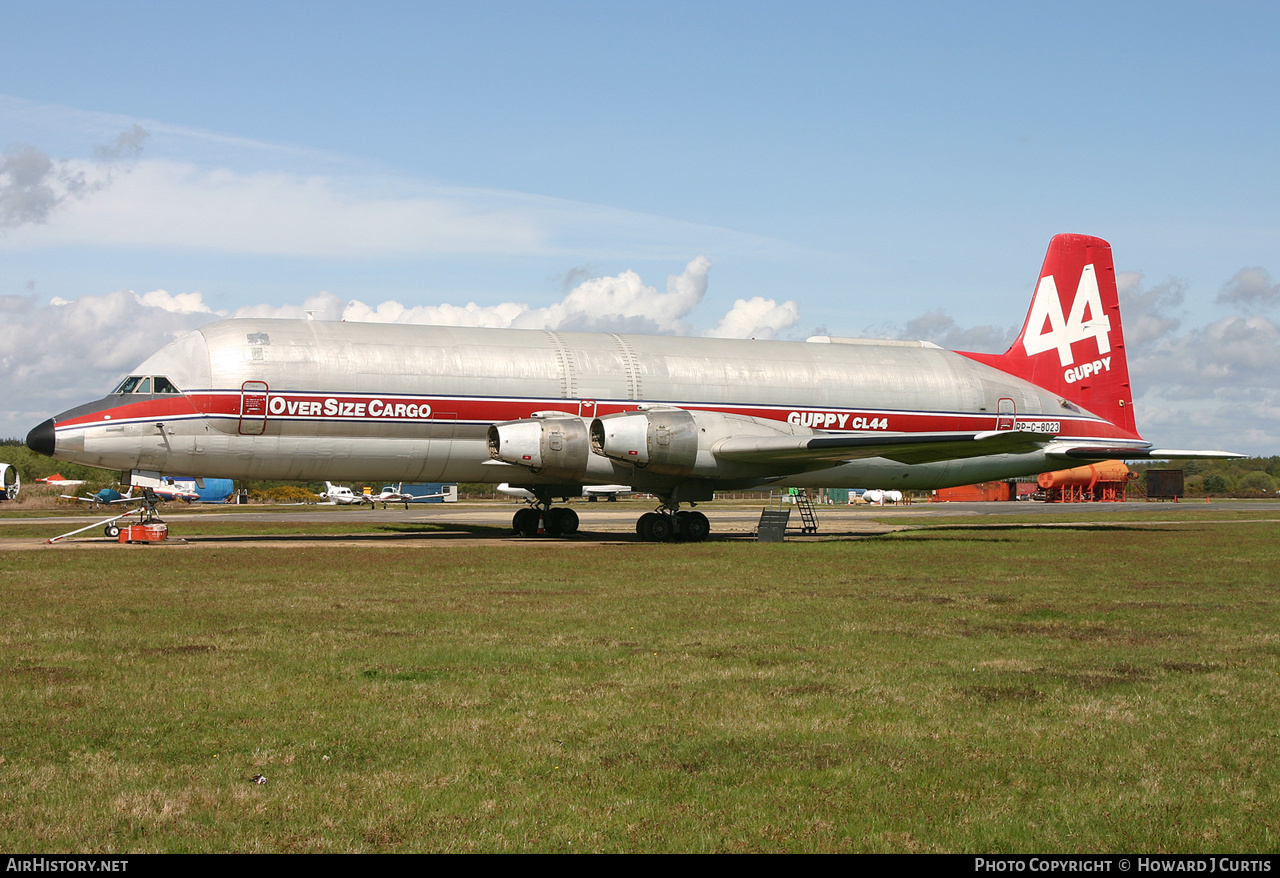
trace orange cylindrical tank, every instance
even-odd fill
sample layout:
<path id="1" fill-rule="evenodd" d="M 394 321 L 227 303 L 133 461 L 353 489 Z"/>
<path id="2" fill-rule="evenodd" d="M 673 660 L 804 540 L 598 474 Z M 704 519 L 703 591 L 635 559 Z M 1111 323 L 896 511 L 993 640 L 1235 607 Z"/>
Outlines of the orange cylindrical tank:
<path id="1" fill-rule="evenodd" d="M 1120 461 L 1112 460 L 1100 463 L 1040 474 L 1037 481 L 1041 488 L 1092 487 L 1101 482 L 1124 482 L 1136 477 L 1131 473 L 1126 464 Z"/>

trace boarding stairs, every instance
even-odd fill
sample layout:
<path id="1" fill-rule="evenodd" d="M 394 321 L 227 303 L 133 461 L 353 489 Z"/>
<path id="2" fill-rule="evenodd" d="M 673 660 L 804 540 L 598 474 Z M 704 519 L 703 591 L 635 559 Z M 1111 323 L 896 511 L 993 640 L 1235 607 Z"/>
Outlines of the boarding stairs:
<path id="1" fill-rule="evenodd" d="M 767 519 L 772 519 L 779 523 L 783 523 L 787 530 L 794 530 L 798 528 L 789 522 L 789 513 L 793 507 L 800 512 L 799 532 L 803 534 L 816 534 L 818 530 L 818 523 L 815 510 L 807 489 L 786 489 L 770 492 L 769 507 L 763 512 L 762 523 Z M 785 512 L 784 516 L 776 515 Z"/>

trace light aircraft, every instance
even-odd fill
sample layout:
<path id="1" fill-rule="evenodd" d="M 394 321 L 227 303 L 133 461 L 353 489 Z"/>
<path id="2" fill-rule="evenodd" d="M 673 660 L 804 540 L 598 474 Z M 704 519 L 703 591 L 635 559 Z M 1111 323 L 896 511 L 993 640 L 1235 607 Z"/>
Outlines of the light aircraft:
<path id="1" fill-rule="evenodd" d="M 190 502 L 217 503 L 225 503 L 234 492 L 234 482 L 228 479 L 210 478 L 176 477 L 172 478 L 164 477 L 162 487 L 172 486 L 186 492 L 190 495 Z"/>
<path id="2" fill-rule="evenodd" d="M 29 448 L 56 458 L 110 469 L 201 472 L 228 478 L 504 482 L 533 491 L 544 514 L 557 496 L 577 496 L 585 484 L 624 484 L 659 497 L 660 507 L 640 517 L 636 530 L 645 540 L 705 539 L 711 526 L 702 512 L 682 508 L 713 499 L 714 491 L 768 486 L 930 489 L 1034 474 L 1094 460 L 1240 456 L 1227 453 L 1157 449 L 1137 433 L 1111 248 L 1100 238 L 1062 234 L 1051 240 L 1021 334 L 1005 354 L 951 352 L 926 342 L 819 337 L 799 342 L 245 318 L 211 323 L 170 343 L 147 360 L 110 395 L 59 414 L 35 427 L 26 438 Z"/>
<path id="3" fill-rule="evenodd" d="M 152 488 L 153 493 L 160 499 L 164 501 L 181 501 L 189 503 L 198 501 L 200 497 L 198 491 L 175 484 L 173 479 L 166 479 L 164 484 Z"/>
<path id="4" fill-rule="evenodd" d="M 375 504 L 381 502 L 386 509 L 388 503 L 403 503 L 407 510 L 409 502 L 414 502 L 445 497 L 446 493 L 442 492 L 434 494 L 418 495 L 403 492 L 403 481 L 394 488 L 389 485 L 384 486 L 379 494 L 371 496 L 371 501 Z"/>
<path id="5" fill-rule="evenodd" d="M 354 505 L 373 502 L 371 495 L 361 493 L 357 494 L 349 487 L 335 485 L 325 480 L 325 492 L 318 495 L 321 499 L 325 499 L 338 505 Z"/>
<path id="6" fill-rule="evenodd" d="M 98 505 L 109 505 L 121 503 L 143 502 L 143 495 L 134 496 L 133 492 L 135 485 L 131 485 L 124 495 L 114 488 L 106 487 L 89 496 L 59 495 L 64 499 L 71 499 Z M 178 485 L 170 479 L 164 484 L 148 487 L 156 501 L 165 502 L 180 501 L 188 503 L 199 501 L 200 497 L 197 491 Z"/>
<path id="7" fill-rule="evenodd" d="M 89 503 L 95 506 L 134 502 L 142 499 L 132 497 L 132 485 L 124 495 L 112 487 L 105 487 L 90 496 L 60 495 L 62 499 L 70 499 Z"/>

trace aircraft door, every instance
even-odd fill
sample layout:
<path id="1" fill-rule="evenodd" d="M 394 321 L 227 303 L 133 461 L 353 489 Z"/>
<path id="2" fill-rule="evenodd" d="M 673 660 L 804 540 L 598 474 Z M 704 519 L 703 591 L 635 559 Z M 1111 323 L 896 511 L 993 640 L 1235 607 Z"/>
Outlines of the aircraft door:
<path id="1" fill-rule="evenodd" d="M 998 410 L 996 431 L 1006 431 L 1015 429 L 1016 423 L 1016 405 L 1013 399 L 1009 398 L 1000 398 L 998 402 Z"/>
<path id="2" fill-rule="evenodd" d="M 260 381 L 245 381 L 242 385 L 241 395 L 240 416 L 238 431 L 243 435 L 260 435 L 264 432 L 266 419 L 268 411 L 268 384 Z"/>

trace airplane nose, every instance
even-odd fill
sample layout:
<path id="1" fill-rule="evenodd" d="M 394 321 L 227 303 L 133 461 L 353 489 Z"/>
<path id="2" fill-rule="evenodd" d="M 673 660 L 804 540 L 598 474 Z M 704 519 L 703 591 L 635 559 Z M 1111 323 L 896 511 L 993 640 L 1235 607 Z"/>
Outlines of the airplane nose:
<path id="1" fill-rule="evenodd" d="M 55 450 L 56 438 L 55 421 L 51 418 L 40 424 L 30 431 L 26 439 L 26 445 L 33 451 L 46 456 L 52 456 Z"/>

